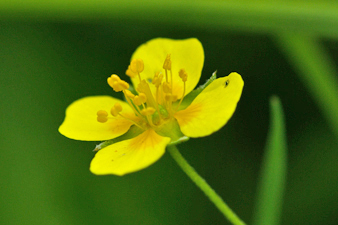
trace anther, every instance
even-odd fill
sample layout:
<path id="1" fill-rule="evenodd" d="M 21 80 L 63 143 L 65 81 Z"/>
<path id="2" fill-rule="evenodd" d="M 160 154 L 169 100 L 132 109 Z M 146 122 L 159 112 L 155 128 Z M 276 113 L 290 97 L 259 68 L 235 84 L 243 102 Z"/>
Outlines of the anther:
<path id="1" fill-rule="evenodd" d="M 115 117 L 117 117 L 119 113 L 114 106 L 113 108 L 112 106 L 110 113 L 111 111 L 111 114 Z"/>
<path id="2" fill-rule="evenodd" d="M 126 96 L 132 99 L 136 96 L 131 92 L 129 90 L 125 90 L 125 92 Z"/>
<path id="3" fill-rule="evenodd" d="M 141 114 L 147 116 L 154 114 L 156 110 L 155 109 L 151 107 L 146 107 L 148 108 L 142 109 Z"/>
<path id="4" fill-rule="evenodd" d="M 101 123 L 104 123 L 109 119 L 107 118 L 108 114 L 107 112 L 103 110 L 99 110 L 97 113 L 97 121 Z"/>
<path id="5" fill-rule="evenodd" d="M 165 95 L 165 100 L 168 102 L 173 102 L 173 95 L 169 93 L 168 93 L 166 94 Z M 177 97 L 176 95 L 176 99 L 177 101 Z"/>
<path id="6" fill-rule="evenodd" d="M 177 111 L 182 102 L 185 95 L 186 87 L 187 76 L 188 76 L 187 72 L 183 69 L 182 68 L 179 72 L 179 75 L 183 82 L 184 83 L 183 88 L 183 92 L 182 97 L 179 102 L 175 110 Z"/>
<path id="7" fill-rule="evenodd" d="M 163 65 L 163 69 L 167 70 L 171 70 L 171 55 L 169 54 L 167 54 L 167 56 L 165 60 Z"/>
<path id="8" fill-rule="evenodd" d="M 137 74 L 138 73 L 134 73 L 131 69 L 131 67 L 129 64 L 128 68 L 125 73 L 126 73 L 126 75 L 132 78 L 134 78 Z"/>
<path id="9" fill-rule="evenodd" d="M 115 92 L 119 92 L 123 90 L 125 90 L 129 88 L 129 84 L 126 82 L 120 79 L 118 75 L 113 74 L 112 76 L 107 79 L 108 84 L 113 88 Z"/>
<path id="10" fill-rule="evenodd" d="M 108 115 L 108 113 L 104 110 L 100 110 L 97 112 L 97 116 L 102 117 L 107 117 Z"/>
<path id="11" fill-rule="evenodd" d="M 157 89 L 160 85 L 161 85 L 163 77 L 163 74 L 158 72 L 157 72 L 154 77 L 152 81 L 152 85 L 153 83 Z"/>
<path id="12" fill-rule="evenodd" d="M 116 102 L 118 103 L 115 103 L 114 107 L 118 113 L 122 111 L 122 107 L 120 103 Z"/>
<path id="13" fill-rule="evenodd" d="M 121 80 L 120 82 L 119 80 L 119 84 L 123 91 L 124 90 L 125 90 L 129 88 L 129 84 L 125 81 Z"/>
<path id="14" fill-rule="evenodd" d="M 115 74 L 111 75 L 109 78 L 108 76 L 107 82 L 113 89 L 114 87 L 114 83 L 120 81 L 121 79 Z"/>
<path id="15" fill-rule="evenodd" d="M 133 59 L 131 62 L 130 67 L 131 71 L 137 74 L 142 72 L 144 69 L 144 63 L 142 59 Z"/>
<path id="16" fill-rule="evenodd" d="M 188 76 L 187 72 L 183 69 L 182 68 L 179 72 L 179 77 L 183 80 L 181 81 L 186 82 L 187 80 L 187 76 Z"/>
<path id="17" fill-rule="evenodd" d="M 140 100 L 142 103 L 142 104 L 146 102 L 147 99 L 145 94 L 144 93 L 140 93 L 139 96 Z"/>
<path id="18" fill-rule="evenodd" d="M 163 89 L 164 93 L 171 93 L 171 86 L 168 82 L 164 82 L 163 85 Z"/>
<path id="19" fill-rule="evenodd" d="M 144 93 L 140 93 L 139 95 L 134 97 L 133 101 L 135 105 L 139 106 L 145 103 L 147 99 L 145 94 Z"/>
<path id="20" fill-rule="evenodd" d="M 155 85 L 156 85 L 156 84 L 158 80 L 158 78 L 159 72 L 156 72 L 154 76 L 154 78 L 153 78 L 151 83 Z"/>

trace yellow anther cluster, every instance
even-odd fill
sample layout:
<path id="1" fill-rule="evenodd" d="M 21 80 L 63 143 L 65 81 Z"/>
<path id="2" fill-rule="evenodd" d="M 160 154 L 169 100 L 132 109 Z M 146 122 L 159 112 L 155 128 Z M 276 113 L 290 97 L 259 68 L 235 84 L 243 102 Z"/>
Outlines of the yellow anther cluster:
<path id="1" fill-rule="evenodd" d="M 121 111 L 122 111 L 122 107 L 120 103 L 115 103 L 114 107 L 111 108 L 111 113 L 114 117 L 118 116 Z"/>
<path id="2" fill-rule="evenodd" d="M 108 118 L 108 114 L 107 112 L 103 110 L 99 110 L 97 113 L 97 121 L 101 123 L 105 123 L 108 119 L 107 116 Z"/>
<path id="3" fill-rule="evenodd" d="M 155 113 L 156 110 L 155 109 L 151 107 L 146 107 L 148 108 L 142 109 L 141 114 L 145 116 L 149 116 Z"/>
<path id="4" fill-rule="evenodd" d="M 135 73 L 137 74 L 142 72 L 144 69 L 144 63 L 142 59 L 133 59 L 130 64 L 130 67 L 128 67 L 128 69 L 130 68 L 130 70 Z"/>
<path id="5" fill-rule="evenodd" d="M 140 93 L 139 95 L 134 97 L 133 99 L 133 103 L 138 106 L 139 106 L 145 103 L 147 99 L 145 94 L 144 93 Z"/>
<path id="6" fill-rule="evenodd" d="M 171 56 L 169 53 L 163 63 L 163 71 L 158 71 L 154 76 L 151 82 L 156 88 L 156 93 L 151 89 L 147 80 L 141 79 L 141 75 L 140 73 L 144 71 L 144 63 L 142 59 L 133 59 L 128 67 L 125 74 L 132 78 L 138 76 L 139 82 L 136 87 L 136 91 L 140 94 L 136 95 L 129 91 L 129 84 L 125 81 L 121 80 L 119 76 L 115 74 L 111 75 L 107 80 L 108 83 L 117 93 L 122 91 L 128 104 L 129 104 L 137 119 L 132 119 L 120 112 L 122 111 L 122 107 L 120 103 L 116 103 L 110 110 L 111 115 L 115 117 L 119 116 L 130 121 L 135 125 L 142 129 L 159 126 L 165 121 L 170 119 L 178 109 L 184 97 L 186 89 L 187 73 L 184 69 L 181 69 L 178 74 L 183 82 L 183 93 L 178 104 L 174 104 L 178 99 L 177 93 L 173 93 L 173 90 L 177 90 L 173 86 L 174 82 L 171 67 L 172 67 Z M 109 119 L 107 111 L 101 110 L 97 112 L 97 122 L 105 123 Z"/>
<path id="7" fill-rule="evenodd" d="M 186 71 L 183 69 L 182 68 L 179 72 L 179 77 L 183 80 L 181 81 L 186 82 L 187 80 L 187 76 L 188 76 Z"/>
<path id="8" fill-rule="evenodd" d="M 125 90 L 129 88 L 129 84 L 126 82 L 122 80 L 121 80 L 119 76 L 115 74 L 111 75 L 107 80 L 108 84 L 115 90 L 113 91 L 119 92 Z"/>
<path id="9" fill-rule="evenodd" d="M 171 55 L 169 54 L 167 54 L 167 56 L 165 60 L 163 65 L 163 69 L 167 70 L 171 70 Z"/>

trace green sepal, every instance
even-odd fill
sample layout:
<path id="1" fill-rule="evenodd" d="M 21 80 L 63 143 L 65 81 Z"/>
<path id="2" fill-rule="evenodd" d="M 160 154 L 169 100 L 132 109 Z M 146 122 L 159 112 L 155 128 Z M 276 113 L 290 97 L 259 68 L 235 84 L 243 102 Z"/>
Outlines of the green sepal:
<path id="1" fill-rule="evenodd" d="M 196 89 L 191 92 L 187 95 L 185 96 L 178 110 L 182 110 L 188 107 L 195 98 L 210 84 L 215 80 L 216 80 L 217 76 L 216 74 L 217 72 L 216 70 L 211 76 L 204 84 L 200 86 Z M 175 104 L 174 107 L 175 109 Z"/>
<path id="2" fill-rule="evenodd" d="M 103 142 L 97 145 L 93 151 L 98 151 L 112 144 L 114 144 L 121 141 L 127 140 L 133 138 L 137 136 L 143 132 L 144 132 L 144 130 L 134 125 L 132 126 L 131 126 L 129 130 L 124 134 L 120 136 L 110 140 L 106 141 Z"/>
<path id="3" fill-rule="evenodd" d="M 167 146 L 177 145 L 184 142 L 188 141 L 190 138 L 186 136 L 182 136 L 184 137 L 181 137 L 178 139 L 174 141 L 171 141 Z"/>
<path id="4" fill-rule="evenodd" d="M 185 136 L 181 131 L 178 123 L 176 119 L 172 119 L 167 121 L 166 122 L 157 128 L 155 129 L 156 133 L 162 136 L 163 136 L 171 138 L 171 142 L 168 144 L 170 145 L 177 142 L 178 143 L 183 142 Z M 180 139 L 184 138 L 183 139 L 183 140 Z"/>

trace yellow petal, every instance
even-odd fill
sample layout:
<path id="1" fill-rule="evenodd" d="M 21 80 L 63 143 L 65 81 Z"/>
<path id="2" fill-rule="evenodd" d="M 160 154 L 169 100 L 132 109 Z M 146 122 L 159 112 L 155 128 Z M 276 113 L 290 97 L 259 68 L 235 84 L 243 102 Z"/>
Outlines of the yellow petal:
<path id="1" fill-rule="evenodd" d="M 90 171 L 97 175 L 103 175 L 112 174 L 121 176 L 126 174 L 140 170 L 149 166 L 155 162 L 164 154 L 166 145 L 170 142 L 170 138 L 161 136 L 157 134 L 154 130 L 150 129 L 144 132 L 138 136 L 134 138 L 116 143 L 104 148 L 97 153 L 92 161 L 90 165 Z"/>
<path id="2" fill-rule="evenodd" d="M 138 47 L 132 57 L 132 59 L 142 59 L 144 63 L 144 70 L 141 74 L 141 78 L 151 82 L 156 72 L 163 72 L 164 74 L 163 64 L 168 54 L 171 54 L 171 65 L 173 77 L 173 94 L 181 98 L 183 93 L 183 83 L 179 75 L 179 70 L 184 68 L 188 75 L 186 83 L 186 94 L 193 90 L 200 78 L 204 62 L 204 51 L 201 43 L 196 38 L 192 38 L 183 40 L 175 40 L 163 38 L 157 38 L 151 40 L 144 44 Z M 137 75 L 132 80 L 135 88 L 139 83 L 139 79 Z M 150 85 L 154 94 L 155 89 L 154 85 Z M 170 80 L 170 75 L 168 73 L 169 78 Z"/>
<path id="3" fill-rule="evenodd" d="M 224 126 L 233 114 L 241 95 L 244 83 L 241 77 L 238 73 L 231 73 L 229 76 L 216 79 L 201 92 L 186 109 L 177 112 L 175 116 L 181 128 L 181 130 L 187 137 L 200 137 L 209 135 Z"/>
<path id="4" fill-rule="evenodd" d="M 129 117 L 134 117 L 133 111 L 128 104 L 120 100 L 107 96 L 94 96 L 90 97 L 86 97 L 78 100 L 74 102 L 67 108 L 66 112 L 66 116 L 64 121 L 59 128 L 59 132 L 63 135 L 69 138 L 77 140 L 90 141 L 99 141 L 112 139 L 126 133 L 132 124 L 129 120 L 124 119 L 119 116 L 115 118 L 111 116 L 112 118 L 105 123 L 99 123 L 97 120 L 97 112 L 100 110 L 104 110 L 110 113 L 110 109 L 114 106 L 115 103 L 120 103 L 123 108 L 121 114 L 126 115 Z"/>

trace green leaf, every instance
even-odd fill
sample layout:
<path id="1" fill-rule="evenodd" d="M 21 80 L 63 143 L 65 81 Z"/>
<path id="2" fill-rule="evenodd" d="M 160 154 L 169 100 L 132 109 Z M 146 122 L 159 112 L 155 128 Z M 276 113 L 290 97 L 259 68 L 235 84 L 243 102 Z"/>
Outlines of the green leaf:
<path id="1" fill-rule="evenodd" d="M 258 188 L 253 224 L 256 225 L 275 225 L 279 224 L 281 216 L 284 190 L 286 178 L 287 166 L 287 146 L 285 125 L 283 112 L 281 103 L 277 95 L 270 98 L 270 108 L 271 112 L 270 127 L 268 134 L 265 152 L 263 160 Z"/>

